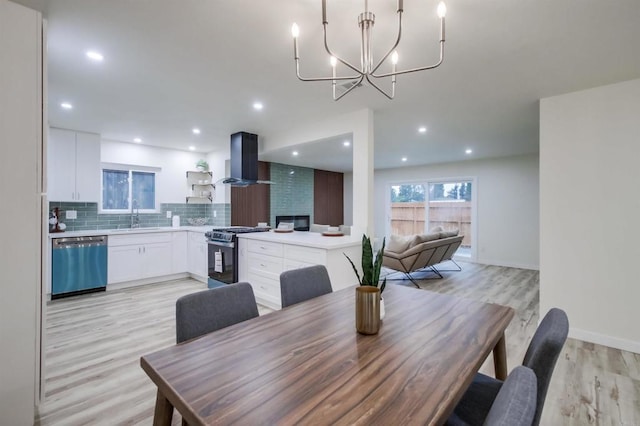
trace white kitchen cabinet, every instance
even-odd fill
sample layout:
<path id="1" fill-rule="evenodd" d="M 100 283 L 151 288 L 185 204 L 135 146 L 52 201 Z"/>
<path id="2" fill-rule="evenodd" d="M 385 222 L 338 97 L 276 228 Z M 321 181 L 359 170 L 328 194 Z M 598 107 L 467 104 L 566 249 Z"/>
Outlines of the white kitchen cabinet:
<path id="1" fill-rule="evenodd" d="M 108 284 L 169 275 L 172 273 L 172 233 L 151 233 L 149 234 L 121 235 L 111 235 L 108 240 Z"/>
<path id="2" fill-rule="evenodd" d="M 201 281 L 206 281 L 208 274 L 208 244 L 204 232 L 189 231 L 188 250 L 188 272 Z"/>
<path id="3" fill-rule="evenodd" d="M 61 129 L 51 128 L 49 133 L 48 150 L 48 199 L 52 201 L 69 201 L 98 202 L 100 195 L 100 135 Z"/>
<path id="4" fill-rule="evenodd" d="M 238 255 L 239 281 L 246 281 L 251 283 L 257 302 L 274 309 L 281 309 L 281 298 L 279 276 L 284 271 L 316 265 L 324 265 L 328 271 L 334 291 L 357 284 L 357 280 L 349 263 L 344 256 L 346 254 L 358 264 L 361 260 L 361 240 L 348 237 L 346 241 L 329 239 L 318 234 L 305 232 L 300 232 L 289 235 L 270 233 L 251 233 L 238 235 Z"/>
<path id="5" fill-rule="evenodd" d="M 188 270 L 188 237 L 187 232 L 172 232 L 172 274 L 183 273 Z"/>

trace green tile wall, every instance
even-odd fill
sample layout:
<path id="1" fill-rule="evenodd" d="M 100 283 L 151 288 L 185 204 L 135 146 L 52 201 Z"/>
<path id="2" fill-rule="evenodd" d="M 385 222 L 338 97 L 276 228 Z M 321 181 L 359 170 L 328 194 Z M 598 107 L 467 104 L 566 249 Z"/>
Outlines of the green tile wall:
<path id="1" fill-rule="evenodd" d="M 270 192 L 270 225 L 275 226 L 275 217 L 279 215 L 309 215 L 311 220 L 310 223 L 313 223 L 314 198 L 314 170 L 310 168 L 300 167 L 276 163 L 271 163 L 270 168 L 270 180 L 275 183 L 271 185 Z"/>
<path id="2" fill-rule="evenodd" d="M 131 214 L 99 214 L 97 203 L 80 203 L 51 201 L 48 206 L 50 211 L 57 207 L 62 211 L 61 220 L 67 226 L 66 231 L 72 231 L 129 228 L 131 223 Z M 230 203 L 201 204 L 170 203 L 160 204 L 161 212 L 149 214 L 139 213 L 139 222 L 141 227 L 171 226 L 173 220 L 166 218 L 166 212 L 171 211 L 173 215 L 180 215 L 181 226 L 189 226 L 188 218 L 208 217 L 207 225 L 216 226 L 230 226 Z M 77 219 L 66 219 L 64 212 L 68 210 L 77 210 Z"/>

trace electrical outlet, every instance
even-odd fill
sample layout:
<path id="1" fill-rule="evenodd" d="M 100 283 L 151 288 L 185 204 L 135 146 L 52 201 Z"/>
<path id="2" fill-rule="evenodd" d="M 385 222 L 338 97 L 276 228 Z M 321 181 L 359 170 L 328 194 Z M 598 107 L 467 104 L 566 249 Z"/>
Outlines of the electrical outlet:
<path id="1" fill-rule="evenodd" d="M 73 210 L 67 210 L 65 214 L 67 220 L 72 220 L 77 219 L 77 211 Z"/>
<path id="2" fill-rule="evenodd" d="M 166 214 L 166 218 L 172 218 L 172 213 L 171 211 L 167 211 Z"/>
<path id="3" fill-rule="evenodd" d="M 218 217 L 217 216 L 217 211 L 214 210 L 213 213 L 214 218 Z"/>

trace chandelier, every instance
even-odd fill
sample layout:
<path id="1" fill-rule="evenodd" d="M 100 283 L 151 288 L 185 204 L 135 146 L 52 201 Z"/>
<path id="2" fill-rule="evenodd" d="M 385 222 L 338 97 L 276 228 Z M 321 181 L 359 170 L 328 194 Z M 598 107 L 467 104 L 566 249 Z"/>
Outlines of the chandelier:
<path id="1" fill-rule="evenodd" d="M 389 51 L 374 65 L 373 56 L 371 50 L 371 33 L 375 20 L 375 15 L 368 10 L 368 0 L 365 0 L 365 11 L 358 16 L 358 22 L 361 32 L 361 51 L 359 68 L 334 54 L 328 46 L 327 37 L 327 29 L 328 23 L 326 5 L 326 0 L 322 0 L 322 19 L 325 51 L 329 54 L 332 73 L 332 77 L 323 77 L 305 78 L 300 75 L 298 45 L 299 27 L 294 23 L 291 29 L 294 41 L 294 57 L 297 77 L 302 81 L 332 81 L 333 93 L 333 99 L 337 101 L 357 87 L 365 80 L 372 86 L 389 99 L 393 99 L 395 95 L 396 77 L 398 75 L 433 69 L 439 66 L 443 61 L 444 54 L 446 6 L 444 2 L 440 2 L 437 9 L 437 13 L 440 20 L 440 54 L 439 61 L 433 65 L 397 71 L 398 55 L 396 49 L 401 39 L 402 27 L 403 0 L 398 0 L 397 6 L 398 26 L 398 33 L 395 42 Z M 391 78 L 391 89 L 389 94 L 371 79 Z M 336 68 L 339 62 L 357 74 L 346 76 L 337 76 Z M 389 58 L 392 68 L 392 72 L 376 74 L 377 69 Z M 336 96 L 336 85 L 338 81 L 348 81 L 350 85 L 342 94 Z"/>

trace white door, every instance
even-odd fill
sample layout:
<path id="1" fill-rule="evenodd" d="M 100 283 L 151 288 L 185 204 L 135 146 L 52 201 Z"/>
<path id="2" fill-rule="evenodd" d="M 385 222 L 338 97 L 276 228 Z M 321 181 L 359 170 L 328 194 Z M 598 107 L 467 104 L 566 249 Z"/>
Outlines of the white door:
<path id="1" fill-rule="evenodd" d="M 137 245 L 108 246 L 108 284 L 133 280 L 140 279 L 142 275 L 142 246 Z"/>
<path id="2" fill-rule="evenodd" d="M 94 202 L 98 202 L 100 197 L 100 136 L 96 134 L 77 132 L 76 137 L 76 201 Z"/>
<path id="3" fill-rule="evenodd" d="M 76 133 L 71 131 L 52 128 L 49 133 L 48 148 L 48 199 L 52 201 L 76 201 Z"/>

